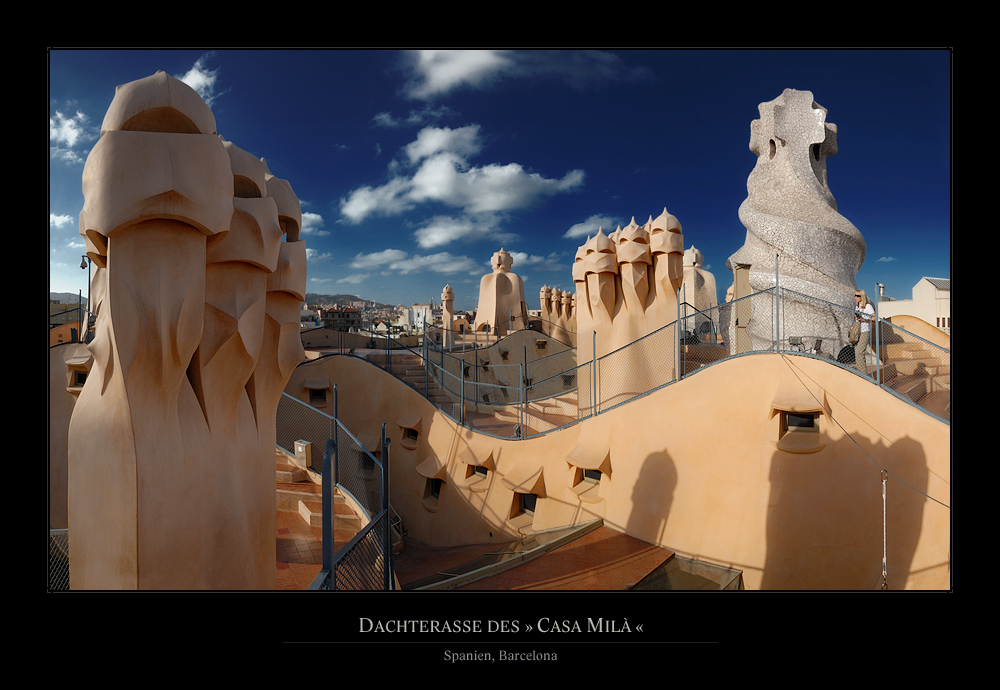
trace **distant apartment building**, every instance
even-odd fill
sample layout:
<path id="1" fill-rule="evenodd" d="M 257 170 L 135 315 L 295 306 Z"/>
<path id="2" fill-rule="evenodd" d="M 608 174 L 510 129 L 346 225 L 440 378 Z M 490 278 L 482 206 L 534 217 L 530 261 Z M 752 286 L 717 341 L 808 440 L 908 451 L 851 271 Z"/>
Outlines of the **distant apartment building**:
<path id="1" fill-rule="evenodd" d="M 362 315 L 360 311 L 352 307 L 326 309 L 323 312 L 322 319 L 325 326 L 346 332 L 360 329 L 362 325 Z"/>
<path id="2" fill-rule="evenodd" d="M 916 317 L 950 335 L 951 323 L 950 300 L 950 279 L 924 277 L 912 288 L 912 300 L 895 300 L 880 296 L 878 307 L 878 315 L 882 318 L 890 318 L 894 316 L 911 316 Z"/>
<path id="3" fill-rule="evenodd" d="M 433 302 L 415 304 L 411 307 L 402 307 L 400 315 L 394 324 L 403 330 L 410 331 L 418 330 L 422 329 L 425 322 L 430 326 L 440 323 L 442 316 L 442 311 L 440 307 L 435 307 Z"/>
<path id="4" fill-rule="evenodd" d="M 50 345 L 72 342 L 79 342 L 85 339 L 80 335 L 85 332 L 87 325 L 86 320 L 88 316 L 86 306 L 79 303 L 67 303 L 56 300 L 50 300 L 49 307 L 49 317 Z"/>
<path id="5" fill-rule="evenodd" d="M 67 303 L 56 300 L 50 300 L 49 305 L 49 323 L 50 327 L 66 324 L 71 324 L 79 325 L 85 317 L 86 313 L 86 305 L 77 302 L 71 303 Z"/>
<path id="6" fill-rule="evenodd" d="M 303 302 L 300 311 L 300 328 L 314 328 L 320 325 L 322 311 Z"/>

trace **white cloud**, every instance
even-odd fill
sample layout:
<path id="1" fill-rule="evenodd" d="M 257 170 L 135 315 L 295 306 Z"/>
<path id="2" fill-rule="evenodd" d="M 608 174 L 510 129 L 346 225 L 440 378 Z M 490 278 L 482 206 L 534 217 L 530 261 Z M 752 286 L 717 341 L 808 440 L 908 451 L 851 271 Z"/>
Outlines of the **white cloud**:
<path id="1" fill-rule="evenodd" d="M 356 274 L 344 277 L 336 281 L 337 284 L 350 284 L 354 285 L 362 283 L 366 278 L 367 280 L 369 274 L 364 273 L 362 274 Z"/>
<path id="2" fill-rule="evenodd" d="M 520 164 L 513 163 L 505 165 L 490 165 L 470 170 L 462 174 L 459 180 L 461 184 L 456 191 L 457 197 L 467 209 L 473 212 L 490 212 L 511 210 L 528 207 L 542 197 L 575 190 L 583 184 L 584 174 L 582 170 L 572 170 L 560 179 L 546 178 L 536 173 L 528 173 Z"/>
<path id="3" fill-rule="evenodd" d="M 605 215 L 595 214 L 585 220 L 570 227 L 562 237 L 565 239 L 576 239 L 596 235 L 599 229 L 603 229 L 605 234 L 608 234 L 616 229 L 619 223 L 618 219 Z"/>
<path id="4" fill-rule="evenodd" d="M 524 252 L 516 251 L 509 251 L 512 258 L 512 270 L 523 278 L 526 277 L 519 272 L 526 267 L 538 270 L 568 270 L 570 266 L 565 256 L 552 251 L 548 256 L 530 255 Z"/>
<path id="5" fill-rule="evenodd" d="M 393 215 L 407 211 L 412 207 L 412 203 L 407 199 L 407 194 L 410 187 L 409 181 L 404 178 L 395 178 L 380 187 L 373 187 L 367 186 L 359 188 L 350 193 L 348 197 L 341 199 L 340 208 L 342 214 L 350 221 L 356 223 L 373 214 Z"/>
<path id="6" fill-rule="evenodd" d="M 193 66 L 183 75 L 174 75 L 180 80 L 192 88 L 200 95 L 207 105 L 211 107 L 218 96 L 215 91 L 219 70 L 209 70 L 206 65 L 207 59 L 213 55 L 208 53 L 197 60 Z"/>
<path id="7" fill-rule="evenodd" d="M 382 186 L 358 188 L 341 200 L 340 211 L 350 222 L 357 223 L 372 215 L 393 215 L 409 211 L 419 203 L 436 202 L 460 209 L 467 215 L 500 213 L 529 207 L 544 197 L 575 190 L 583 184 L 584 174 L 582 170 L 572 170 L 561 179 L 549 178 L 526 170 L 518 163 L 470 166 L 467 159 L 481 150 L 478 124 L 456 129 L 427 127 L 419 133 L 416 140 L 404 147 L 403 154 L 410 163 L 411 174 L 407 176 L 402 164 L 396 163 L 391 169 L 400 172 Z M 436 246 L 441 242 L 425 243 L 420 246 Z"/>
<path id="8" fill-rule="evenodd" d="M 76 217 L 64 214 L 60 215 L 50 213 L 50 227 L 54 227 L 60 229 L 77 221 Z"/>
<path id="9" fill-rule="evenodd" d="M 897 260 L 893 257 L 889 256 L 884 256 L 879 258 L 876 262 L 893 262 Z"/>
<path id="10" fill-rule="evenodd" d="M 55 116 L 50 117 L 50 140 L 58 144 L 64 144 L 69 147 L 75 146 L 78 140 L 87 136 L 85 131 L 89 120 L 86 114 L 79 111 L 68 117 L 56 110 Z"/>
<path id="11" fill-rule="evenodd" d="M 412 256 L 404 251 L 392 248 L 368 254 L 358 254 L 350 264 L 350 268 L 363 270 L 380 269 L 386 272 L 396 272 L 402 274 L 427 271 L 441 273 L 466 272 L 481 274 L 482 270 L 473 260 L 465 256 L 456 256 L 447 252 L 418 256 Z"/>
<path id="12" fill-rule="evenodd" d="M 487 50 L 420 50 L 412 54 L 415 77 L 409 86 L 409 95 L 414 98 L 427 99 L 446 93 L 460 86 L 470 86 L 479 87 L 507 69 L 513 67 L 509 51 Z"/>
<path id="13" fill-rule="evenodd" d="M 318 252 L 314 249 L 307 247 L 306 252 L 307 262 L 315 262 L 326 261 L 332 258 L 332 256 L 329 252 L 321 253 Z"/>
<path id="14" fill-rule="evenodd" d="M 475 274 L 482 273 L 481 268 L 471 258 L 464 256 L 456 256 L 446 252 L 442 252 L 434 254 L 421 256 L 412 256 L 402 260 L 393 262 L 389 268 L 403 274 L 427 271 L 439 273 L 450 273 L 467 272 Z"/>
<path id="15" fill-rule="evenodd" d="M 408 86 L 408 94 L 411 98 L 429 100 L 460 88 L 482 88 L 495 83 L 501 78 L 535 79 L 539 78 L 556 79 L 562 84 L 577 89 L 618 81 L 631 81 L 650 78 L 653 74 L 648 68 L 627 66 L 621 56 L 609 52 L 590 50 L 534 50 L 518 51 L 496 50 L 425 50 L 411 52 L 408 57 L 413 76 Z"/>
<path id="16" fill-rule="evenodd" d="M 57 110 L 54 115 L 50 117 L 50 158 L 63 161 L 68 165 L 82 163 L 86 157 L 82 153 L 74 150 L 77 145 L 96 140 L 97 134 L 90 126 L 89 119 L 85 113 L 78 111 L 72 115 L 68 116 Z"/>
<path id="17" fill-rule="evenodd" d="M 389 265 L 394 262 L 404 260 L 409 255 L 404 251 L 390 248 L 377 252 L 367 254 L 361 253 L 357 254 L 350 265 L 351 268 L 360 269 L 371 269 Z"/>
<path id="18" fill-rule="evenodd" d="M 324 222 L 321 215 L 311 212 L 302 212 L 302 225 L 301 232 L 303 235 L 324 236 L 328 236 L 330 232 L 322 229 Z"/>
<path id="19" fill-rule="evenodd" d="M 457 218 L 446 216 L 435 216 L 429 220 L 421 227 L 414 234 L 419 246 L 426 249 L 445 245 L 455 240 L 473 240 L 489 238 L 499 242 L 510 242 L 520 239 L 518 235 L 499 229 L 492 217 L 480 217 L 474 218 L 466 216 Z"/>
<path id="20" fill-rule="evenodd" d="M 481 146 L 479 139 L 479 125 L 470 125 L 456 129 L 432 127 L 426 127 L 419 132 L 416 140 L 407 145 L 403 150 L 406 154 L 411 165 L 439 153 L 447 153 L 454 154 L 457 160 L 464 160 L 480 152 Z"/>

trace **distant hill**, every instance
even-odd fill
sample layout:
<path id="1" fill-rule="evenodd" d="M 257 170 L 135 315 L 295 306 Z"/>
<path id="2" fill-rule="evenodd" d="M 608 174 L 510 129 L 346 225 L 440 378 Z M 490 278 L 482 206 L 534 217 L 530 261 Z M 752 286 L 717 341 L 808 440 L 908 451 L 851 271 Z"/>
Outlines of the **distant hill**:
<path id="1" fill-rule="evenodd" d="M 307 293 L 305 302 L 339 302 L 362 301 L 362 298 L 355 295 L 343 294 L 332 295 L 315 293 Z"/>
<path id="2" fill-rule="evenodd" d="M 83 295 L 81 300 L 80 294 L 64 292 L 62 293 L 50 292 L 50 300 L 54 300 L 62 303 L 75 304 L 81 301 L 83 305 L 87 305 L 88 301 L 87 296 Z"/>
<path id="3" fill-rule="evenodd" d="M 339 294 L 333 295 L 314 293 L 307 293 L 305 301 L 308 303 L 332 304 L 333 303 L 344 304 L 357 301 L 369 301 L 355 295 L 349 294 Z M 376 308 L 392 308 L 396 305 L 388 305 L 375 302 Z"/>

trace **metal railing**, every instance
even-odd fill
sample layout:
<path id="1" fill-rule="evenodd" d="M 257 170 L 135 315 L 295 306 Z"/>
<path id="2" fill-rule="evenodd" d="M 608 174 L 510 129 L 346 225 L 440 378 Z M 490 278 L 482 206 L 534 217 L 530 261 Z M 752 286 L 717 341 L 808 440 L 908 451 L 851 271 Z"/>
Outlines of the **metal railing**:
<path id="1" fill-rule="evenodd" d="M 385 435 L 385 423 L 382 427 L 382 461 L 377 459 L 336 419 L 335 436 L 326 442 L 322 465 L 323 559 L 322 568 L 308 589 L 322 591 L 345 590 L 394 590 L 392 540 L 392 515 L 389 503 L 388 470 L 389 439 Z M 333 536 L 333 490 L 335 486 L 350 497 L 366 514 L 367 524 L 343 547 L 336 551 Z"/>
<path id="2" fill-rule="evenodd" d="M 777 286 L 697 313 L 686 304 L 681 318 L 619 349 L 536 382 L 530 374 L 534 362 L 478 364 L 445 350 L 429 328 L 423 356 L 429 377 L 450 395 L 450 400 L 437 406 L 457 422 L 491 435 L 507 438 L 524 438 L 545 433 L 621 405 L 727 359 L 757 353 L 773 352 L 822 359 L 870 378 L 882 388 L 950 424 L 950 351 L 877 317 L 871 321 L 869 343 L 863 354 L 848 338 L 857 313 L 852 305 L 837 304 Z M 510 425 L 483 425 L 483 416 L 507 417 Z M 539 421 L 547 412 L 556 420 L 550 424 Z"/>
<path id="3" fill-rule="evenodd" d="M 390 363 L 401 354 L 412 354 L 422 367 L 422 386 L 409 377 L 408 384 L 426 396 L 440 411 L 463 426 L 500 438 L 519 439 L 544 434 L 609 410 L 692 375 L 706 367 L 735 357 L 770 352 L 817 358 L 867 377 L 893 395 L 950 424 L 950 351 L 876 317 L 872 320 L 869 345 L 858 363 L 860 351 L 848 338 L 857 314 L 852 304 L 835 304 L 779 285 L 775 286 L 697 313 L 687 303 L 679 304 L 677 320 L 614 351 L 539 379 L 535 374 L 542 359 L 531 360 L 526 353 L 522 362 L 482 361 L 482 353 L 496 351 L 497 340 L 474 342 L 473 349 L 445 348 L 442 328 L 425 326 L 420 352 L 398 344 L 385 346 L 386 356 L 368 359 L 403 379 Z"/>
<path id="4" fill-rule="evenodd" d="M 287 451 L 294 448 L 295 442 L 305 440 L 324 451 L 320 459 L 311 457 L 312 468 L 322 476 L 322 526 L 323 566 L 308 589 L 315 590 L 369 589 L 393 589 L 392 540 L 393 524 L 401 524 L 389 505 L 388 464 L 389 440 L 382 425 L 381 459 L 376 458 L 337 418 L 338 403 L 337 388 L 334 384 L 334 416 L 327 414 L 286 393 L 282 397 L 276 416 L 277 445 Z M 335 489 L 346 496 L 362 511 L 367 522 L 353 539 L 338 550 L 334 542 L 333 519 L 333 504 Z"/>

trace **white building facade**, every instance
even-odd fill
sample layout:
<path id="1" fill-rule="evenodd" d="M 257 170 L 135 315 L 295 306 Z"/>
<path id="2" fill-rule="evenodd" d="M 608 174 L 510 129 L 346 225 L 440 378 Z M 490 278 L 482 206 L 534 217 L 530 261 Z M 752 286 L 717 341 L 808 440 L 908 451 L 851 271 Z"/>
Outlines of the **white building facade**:
<path id="1" fill-rule="evenodd" d="M 951 323 L 950 298 L 950 279 L 923 277 L 912 289 L 913 298 L 909 300 L 880 300 L 878 306 L 878 313 L 881 318 L 904 315 L 917 317 L 950 335 Z"/>

